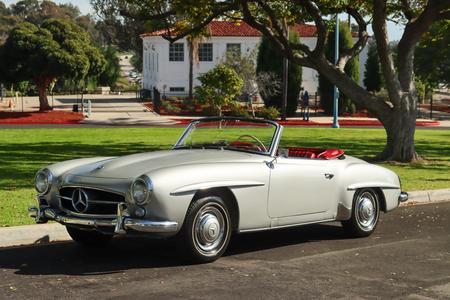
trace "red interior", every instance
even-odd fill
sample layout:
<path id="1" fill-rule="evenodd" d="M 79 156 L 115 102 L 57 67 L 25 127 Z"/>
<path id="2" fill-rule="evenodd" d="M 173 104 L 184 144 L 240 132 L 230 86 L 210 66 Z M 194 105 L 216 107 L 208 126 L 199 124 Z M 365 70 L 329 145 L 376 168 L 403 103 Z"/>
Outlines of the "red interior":
<path id="1" fill-rule="evenodd" d="M 251 142 L 245 141 L 233 141 L 232 143 L 231 141 L 229 145 L 233 147 L 246 149 L 251 150 L 262 151 L 259 146 L 256 145 Z"/>
<path id="2" fill-rule="evenodd" d="M 288 153 L 289 157 L 295 157 L 310 158 L 323 159 L 327 160 L 339 157 L 343 155 L 344 151 L 343 150 L 335 149 L 327 149 L 315 148 L 295 147 L 288 147 Z"/>
<path id="3" fill-rule="evenodd" d="M 317 148 L 295 147 L 288 147 L 288 157 L 296 157 L 316 159 L 321 159 L 328 160 L 340 157 L 344 154 L 344 151 L 339 149 L 329 149 Z M 253 149 L 258 148 L 259 152 L 261 150 L 251 142 L 245 141 L 234 141 L 230 143 L 230 146 L 247 149 Z"/>

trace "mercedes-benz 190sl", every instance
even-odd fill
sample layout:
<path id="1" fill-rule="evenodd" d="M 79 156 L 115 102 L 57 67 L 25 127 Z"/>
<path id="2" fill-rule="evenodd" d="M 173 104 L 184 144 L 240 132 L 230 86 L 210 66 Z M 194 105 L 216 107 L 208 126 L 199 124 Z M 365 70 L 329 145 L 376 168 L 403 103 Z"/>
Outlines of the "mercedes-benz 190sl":
<path id="1" fill-rule="evenodd" d="M 219 258 L 227 248 L 232 233 L 268 230 L 314 223 L 333 221 L 341 221 L 344 229 L 356 237 L 368 236 L 375 230 L 381 212 L 389 212 L 408 199 L 407 193 L 401 191 L 400 178 L 392 171 L 344 154 L 343 150 L 315 148 L 291 147 L 282 137 L 283 127 L 274 121 L 222 117 L 198 119 L 190 123 L 171 150 L 136 154 L 120 157 L 100 157 L 77 159 L 50 165 L 38 171 L 35 177 L 38 206 L 30 208 L 29 213 L 40 224 L 52 219 L 66 226 L 68 232 L 74 241 L 86 246 L 98 246 L 107 244 L 115 234 L 142 234 L 157 238 L 175 237 L 184 253 L 197 262 L 208 262 Z"/>

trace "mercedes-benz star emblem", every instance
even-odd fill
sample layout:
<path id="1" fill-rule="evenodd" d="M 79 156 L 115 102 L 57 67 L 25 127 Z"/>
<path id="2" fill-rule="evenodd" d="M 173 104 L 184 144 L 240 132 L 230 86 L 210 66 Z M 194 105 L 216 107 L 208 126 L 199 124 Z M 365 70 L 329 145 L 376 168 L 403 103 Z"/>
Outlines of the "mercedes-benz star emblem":
<path id="1" fill-rule="evenodd" d="M 88 208 L 88 196 L 86 192 L 80 188 L 78 188 L 73 191 L 72 198 L 72 203 L 73 207 L 77 212 L 82 213 L 86 212 Z"/>

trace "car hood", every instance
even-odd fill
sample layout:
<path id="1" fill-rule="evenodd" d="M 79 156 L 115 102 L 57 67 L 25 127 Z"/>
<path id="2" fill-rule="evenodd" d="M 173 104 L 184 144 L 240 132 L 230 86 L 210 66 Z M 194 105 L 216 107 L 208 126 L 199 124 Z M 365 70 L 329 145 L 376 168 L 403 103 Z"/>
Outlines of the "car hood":
<path id="1" fill-rule="evenodd" d="M 251 161 L 256 160 L 263 161 L 265 157 L 260 155 L 242 152 L 226 150 L 206 149 L 194 149 L 192 150 L 170 150 L 136 154 L 104 160 L 98 162 L 86 164 L 75 168 L 69 171 L 68 174 L 73 175 L 87 177 L 118 178 L 129 178 L 136 177 L 141 175 L 158 169 L 186 164 L 203 163 L 234 162 Z"/>

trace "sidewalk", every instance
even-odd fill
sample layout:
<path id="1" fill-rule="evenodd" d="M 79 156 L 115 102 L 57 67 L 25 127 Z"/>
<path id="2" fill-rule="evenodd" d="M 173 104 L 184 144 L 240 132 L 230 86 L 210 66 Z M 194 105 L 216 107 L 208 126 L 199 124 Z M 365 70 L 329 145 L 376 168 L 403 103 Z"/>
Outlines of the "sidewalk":
<path id="1" fill-rule="evenodd" d="M 176 125 L 181 126 L 188 124 L 191 120 L 203 117 L 204 116 L 191 116 L 159 115 L 151 111 L 138 100 L 133 93 L 118 95 L 107 95 L 87 94 L 82 97 L 86 100 L 90 100 L 92 105 L 92 114 L 87 118 L 82 121 L 70 122 L 72 124 L 81 124 L 91 126 L 172 126 Z M 22 103 L 24 113 L 36 113 L 39 108 L 39 102 L 37 97 L 23 97 L 18 99 L 14 109 L 15 114 L 10 114 L 11 109 L 8 107 L 10 98 L 5 98 L 3 102 L 0 101 L 0 112 L 4 112 L 3 115 L 8 115 L 15 120 L 7 122 L 0 120 L 0 124 L 31 124 L 26 117 L 19 118 L 22 111 Z M 74 104 L 81 102 L 81 95 L 67 95 L 50 97 L 49 98 L 50 105 L 54 105 L 55 110 L 51 114 L 55 114 L 56 111 L 67 114 L 71 113 Z M 288 122 L 279 122 L 285 126 L 323 126 L 330 127 L 333 121 L 332 116 L 316 116 L 312 115 L 309 121 L 303 121 L 301 117 L 293 118 L 288 118 Z M 339 123 L 341 127 L 382 127 L 377 119 L 373 118 L 359 118 L 339 117 Z M 433 127 L 450 128 L 450 119 L 444 120 L 434 121 L 427 119 L 417 119 L 417 127 Z M 47 124 L 55 124 L 59 123 L 49 120 Z"/>
<path id="2" fill-rule="evenodd" d="M 55 242 L 67 241 L 71 239 L 64 226 L 58 223 L 48 223 L 46 224 L 30 225 L 10 227 L 0 228 L 0 248 L 5 247 L 9 247 L 25 245 L 32 245 L 45 244 Z M 450 188 L 448 189 L 422 191 L 417 191 L 409 192 L 409 200 L 406 202 L 401 204 L 400 206 L 405 206 L 427 204 L 450 201 Z"/>
<path id="3" fill-rule="evenodd" d="M 333 123 L 333 117 L 329 116 L 312 116 L 307 122 L 300 117 L 287 118 L 287 121 L 276 121 L 280 124 L 284 126 L 309 126 L 313 127 L 318 126 L 323 126 L 330 127 Z M 382 124 L 375 118 L 347 117 L 339 117 L 339 123 L 340 127 L 382 127 Z M 438 121 L 431 120 L 427 119 L 417 119 L 416 126 L 421 127 L 450 127 L 450 120 Z M 166 116 L 176 122 L 180 125 L 186 125 L 192 120 L 197 118 L 201 118 L 201 116 L 197 117 L 187 116 Z"/>
<path id="4" fill-rule="evenodd" d="M 119 126 L 169 126 L 177 124 L 169 118 L 162 116 L 150 111 L 137 99 L 133 93 L 118 95 L 109 95 L 87 94 L 83 96 L 84 100 L 91 100 L 91 115 L 83 120 L 75 122 L 79 124 L 94 125 Z M 54 106 L 54 111 L 48 114 L 63 113 L 71 113 L 74 104 L 81 103 L 81 95 L 68 95 L 64 96 L 59 96 L 49 97 L 49 103 Z M 19 118 L 22 111 L 25 113 L 37 113 L 39 106 L 39 102 L 37 97 L 25 97 L 18 100 L 11 115 L 12 118 Z M 3 114 L 10 114 L 11 108 L 8 107 L 9 103 L 9 98 L 0 103 L 0 112 L 3 111 Z M 31 116 L 23 116 L 24 124 L 30 124 L 28 120 Z M 5 124 L 20 124 L 20 119 L 16 122 L 14 121 L 2 122 Z M 57 124 L 54 121 L 47 124 Z"/>

